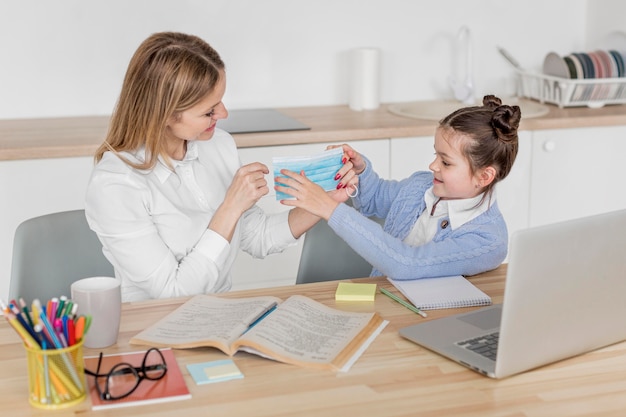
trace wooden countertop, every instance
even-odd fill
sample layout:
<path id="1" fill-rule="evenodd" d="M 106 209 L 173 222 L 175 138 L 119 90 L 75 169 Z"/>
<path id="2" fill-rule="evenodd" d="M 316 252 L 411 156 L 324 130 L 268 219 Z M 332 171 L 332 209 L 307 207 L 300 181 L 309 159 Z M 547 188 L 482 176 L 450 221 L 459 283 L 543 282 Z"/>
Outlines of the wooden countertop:
<path id="1" fill-rule="evenodd" d="M 196 385 L 186 368 L 187 364 L 228 358 L 216 349 L 203 348 L 175 350 L 175 355 L 192 395 L 190 400 L 98 411 L 92 411 L 89 399 L 75 406 L 54 412 L 39 410 L 29 405 L 26 355 L 19 338 L 4 320 L 0 320 L 0 409 L 1 415 L 26 417 L 69 417 L 198 416 L 288 416 L 311 417 L 352 415 L 370 417 L 437 416 L 489 417 L 494 416 L 622 416 L 626 407 L 624 374 L 626 367 L 626 341 L 501 380 L 490 379 L 403 339 L 397 332 L 401 328 L 421 321 L 434 319 L 470 309 L 429 310 L 426 320 L 387 297 L 377 295 L 374 303 L 336 303 L 333 296 L 338 282 L 328 281 L 309 284 L 232 292 L 222 295 L 228 297 L 272 295 L 285 299 L 291 294 L 302 294 L 332 307 L 355 311 L 377 311 L 389 323 L 347 373 L 313 370 L 280 363 L 242 352 L 232 357 L 245 378 L 213 384 Z M 182 304 L 185 298 L 124 303 L 118 343 L 103 350 L 105 354 L 142 350 L 137 346 L 129 345 L 129 338 Z M 493 298 L 494 303 L 502 302 L 506 271 L 506 264 L 497 269 L 468 279 Z M 359 282 L 373 282 L 395 292 L 390 283 L 382 277 L 353 280 Z M 85 349 L 85 355 L 97 355 L 100 349 Z"/>
<path id="2" fill-rule="evenodd" d="M 281 112 L 296 119 L 310 127 L 310 130 L 298 131 L 238 134 L 233 135 L 239 148 L 248 147 L 327 142 L 342 142 L 346 141 L 433 135 L 437 122 L 398 116 L 387 111 L 389 104 L 383 104 L 379 109 L 359 112 L 351 111 L 346 105 L 290 108 L 278 108 Z M 43 119 L 24 119 L 0 120 L 0 160 L 13 160 L 89 156 L 93 154 L 105 136 L 109 120 L 109 116 L 85 116 Z M 550 105 L 550 113 L 541 117 L 522 120 L 521 130 L 534 130 L 626 125 L 626 105 L 606 106 L 600 109 L 578 108 L 569 108 L 563 109 Z"/>

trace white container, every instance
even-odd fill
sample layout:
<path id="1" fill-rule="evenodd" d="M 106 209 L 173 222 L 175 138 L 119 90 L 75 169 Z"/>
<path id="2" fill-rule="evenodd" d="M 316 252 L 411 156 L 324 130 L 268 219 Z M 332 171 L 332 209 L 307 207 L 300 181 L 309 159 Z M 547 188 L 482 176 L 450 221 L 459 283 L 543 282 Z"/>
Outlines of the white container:
<path id="1" fill-rule="evenodd" d="M 376 48 L 359 48 L 351 51 L 350 62 L 350 77 L 349 108 L 355 111 L 370 110 L 377 109 L 380 105 L 380 50 Z"/>

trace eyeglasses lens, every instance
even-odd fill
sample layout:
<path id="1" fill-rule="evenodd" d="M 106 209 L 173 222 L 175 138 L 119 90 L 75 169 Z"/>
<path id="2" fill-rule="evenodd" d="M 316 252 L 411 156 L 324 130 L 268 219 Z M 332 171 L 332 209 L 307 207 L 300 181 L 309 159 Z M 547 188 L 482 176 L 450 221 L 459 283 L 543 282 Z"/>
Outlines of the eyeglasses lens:
<path id="1" fill-rule="evenodd" d="M 162 354 L 159 350 L 155 349 L 150 349 L 146 354 L 143 365 L 144 378 L 151 380 L 157 380 L 162 378 L 165 374 L 167 369 L 164 358 Z"/>
<path id="2" fill-rule="evenodd" d="M 120 363 L 114 366 L 108 373 L 106 378 L 97 378 L 101 394 L 104 393 L 105 397 L 112 400 L 124 398 L 132 393 L 139 385 L 143 379 L 154 381 L 161 379 L 165 374 L 167 370 L 164 358 L 159 350 L 155 349 L 149 349 L 145 356 L 141 367 L 134 367 L 127 363 Z"/>
<path id="3" fill-rule="evenodd" d="M 99 378 L 100 392 L 105 393 L 111 399 L 121 398 L 128 394 L 128 392 L 135 389 L 139 381 L 139 376 L 134 368 L 129 365 L 121 362 L 113 367 L 106 378 Z"/>

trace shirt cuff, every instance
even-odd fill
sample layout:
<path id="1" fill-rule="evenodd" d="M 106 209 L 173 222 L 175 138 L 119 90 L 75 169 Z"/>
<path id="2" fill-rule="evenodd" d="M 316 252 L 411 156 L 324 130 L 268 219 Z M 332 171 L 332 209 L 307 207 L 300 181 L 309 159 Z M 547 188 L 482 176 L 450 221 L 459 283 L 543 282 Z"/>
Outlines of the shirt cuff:
<path id="1" fill-rule="evenodd" d="M 269 221 L 269 228 L 273 234 L 273 240 L 278 243 L 282 246 L 286 247 L 291 246 L 297 242 L 297 239 L 294 237 L 288 222 L 289 211 L 285 211 L 285 212 L 275 215 L 270 216 Z"/>
<path id="2" fill-rule="evenodd" d="M 207 228 L 195 248 L 196 252 L 197 251 L 209 259 L 221 269 L 225 264 L 229 256 L 230 248 L 230 243 L 222 236 L 218 233 L 212 230 Z"/>

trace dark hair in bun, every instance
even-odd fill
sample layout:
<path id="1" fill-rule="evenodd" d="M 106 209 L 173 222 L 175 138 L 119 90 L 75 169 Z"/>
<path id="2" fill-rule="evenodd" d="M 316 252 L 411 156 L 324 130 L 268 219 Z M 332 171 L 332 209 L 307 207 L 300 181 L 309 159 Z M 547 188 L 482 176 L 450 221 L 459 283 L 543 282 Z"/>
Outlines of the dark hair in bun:
<path id="1" fill-rule="evenodd" d="M 486 195 L 490 195 L 495 184 L 506 177 L 511 170 L 518 151 L 518 136 L 517 132 L 521 118 L 521 111 L 519 106 L 503 105 L 501 99 L 493 95 L 486 95 L 483 99 L 483 105 L 461 108 L 455 111 L 440 121 L 439 126 L 445 129 L 452 129 L 457 132 L 464 134 L 471 138 L 461 149 L 469 161 L 472 172 L 490 166 L 496 168 L 496 175 L 494 181 L 485 188 Z"/>

